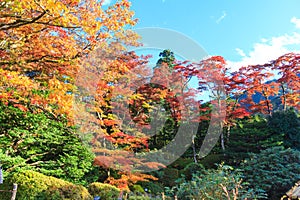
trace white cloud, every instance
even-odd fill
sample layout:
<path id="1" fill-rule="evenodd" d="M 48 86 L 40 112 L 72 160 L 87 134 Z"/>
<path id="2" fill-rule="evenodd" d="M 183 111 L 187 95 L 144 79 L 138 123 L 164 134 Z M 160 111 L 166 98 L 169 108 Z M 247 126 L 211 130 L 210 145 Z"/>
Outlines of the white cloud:
<path id="1" fill-rule="evenodd" d="M 297 17 L 293 17 L 291 20 L 291 22 L 295 24 L 296 28 L 300 28 L 300 19 L 296 18 Z"/>
<path id="2" fill-rule="evenodd" d="M 242 49 L 238 48 L 235 49 L 240 56 L 245 57 L 246 55 Z"/>
<path id="3" fill-rule="evenodd" d="M 103 4 L 101 5 L 109 5 L 111 2 L 111 0 L 103 0 Z"/>
<path id="4" fill-rule="evenodd" d="M 300 43 L 300 33 L 295 32 L 291 34 L 285 34 L 277 37 L 273 37 L 269 39 L 264 38 L 259 42 L 254 44 L 252 49 L 249 53 L 245 53 L 242 49 L 238 48 L 235 49 L 237 53 L 242 57 L 239 61 L 227 61 L 228 65 L 229 68 L 233 71 L 238 70 L 239 67 L 250 65 L 263 64 L 275 59 L 286 53 L 293 52 L 295 52 L 300 53 L 300 48 L 298 49 L 294 49 L 293 50 L 291 46 L 288 45 L 299 45 Z M 291 22 L 297 20 L 293 18 L 292 18 Z M 300 18 L 298 22 L 300 27 Z M 297 26 L 296 22 L 295 25 Z"/>
<path id="5" fill-rule="evenodd" d="M 262 43 L 266 43 L 268 40 L 269 39 L 263 38 L 261 40 Z"/>
<path id="6" fill-rule="evenodd" d="M 223 10 L 223 15 L 216 20 L 216 23 L 219 24 L 227 15 L 228 14 L 224 11 Z"/>

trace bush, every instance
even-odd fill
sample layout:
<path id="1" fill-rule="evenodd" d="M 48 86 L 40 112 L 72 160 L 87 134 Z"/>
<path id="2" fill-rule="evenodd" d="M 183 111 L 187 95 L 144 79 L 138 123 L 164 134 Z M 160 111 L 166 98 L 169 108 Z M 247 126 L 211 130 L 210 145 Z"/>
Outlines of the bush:
<path id="1" fill-rule="evenodd" d="M 162 198 L 162 196 L 161 195 L 157 196 L 149 196 L 143 195 L 145 196 L 139 195 L 130 195 L 128 199 L 129 200 L 161 200 Z M 171 200 L 171 198 L 166 197 L 165 200 Z"/>
<path id="2" fill-rule="evenodd" d="M 183 158 L 182 157 L 178 158 L 174 163 L 172 163 L 171 167 L 175 168 L 179 170 L 180 170 L 184 169 L 188 164 L 189 166 L 189 164 L 194 162 L 193 159 L 189 158 Z"/>
<path id="3" fill-rule="evenodd" d="M 88 192 L 88 190 L 82 186 L 78 185 L 72 185 L 65 185 L 60 187 L 54 186 L 51 187 L 40 195 L 39 194 L 37 199 L 42 200 L 59 200 L 64 199 L 73 200 L 77 200 L 81 199 L 86 200 L 91 200 L 93 199 Z"/>
<path id="4" fill-rule="evenodd" d="M 56 200 L 60 199 L 79 200 L 91 200 L 92 198 L 88 192 L 87 189 L 82 186 L 76 185 L 72 183 L 63 180 L 48 176 L 46 176 L 40 173 L 28 170 L 16 172 L 6 179 L 3 186 L 5 189 L 9 189 L 13 183 L 18 183 L 17 199 L 22 200 Z M 0 193 L 0 199 L 8 199 L 10 194 Z"/>
<path id="5" fill-rule="evenodd" d="M 75 127 L 69 126 L 65 120 L 55 120 L 48 117 L 46 113 L 37 113 L 25 112 L 12 106 L 7 106 L 0 102 L 0 158 L 3 169 L 11 171 L 14 170 L 32 170 L 40 172 L 45 175 L 52 176 L 72 182 L 75 184 L 85 184 L 83 178 L 87 172 L 91 169 L 94 158 L 93 153 L 83 143 L 82 139 L 75 134 L 76 130 Z"/>
<path id="6" fill-rule="evenodd" d="M 262 150 L 277 146 L 283 146 L 284 140 L 284 133 L 272 133 L 272 129 L 268 125 L 267 120 L 261 116 L 255 115 L 254 117 L 247 119 L 240 120 L 238 123 L 238 126 L 232 127 L 230 135 L 230 140 L 227 144 L 226 153 L 225 151 L 226 157 L 226 163 L 235 166 L 239 166 L 245 159 L 249 158 L 249 153 L 258 153 Z"/>
<path id="7" fill-rule="evenodd" d="M 216 199 L 220 200 L 227 199 L 235 199 L 233 198 L 242 199 L 246 199 L 244 198 L 252 199 L 260 197 L 261 198 L 266 196 L 262 193 L 257 193 L 252 190 L 247 190 L 247 183 L 242 182 L 242 177 L 241 173 L 234 171 L 232 167 L 220 165 L 218 169 L 214 170 L 212 169 L 204 170 L 200 172 L 193 174 L 192 180 L 188 181 L 183 178 L 178 179 L 179 185 L 171 188 L 166 188 L 166 193 L 170 196 L 177 196 L 181 200 L 188 200 L 193 199 L 197 200 L 208 199 Z"/>
<path id="8" fill-rule="evenodd" d="M 144 196 L 130 196 L 128 200 L 150 200 L 150 197 Z"/>
<path id="9" fill-rule="evenodd" d="M 165 168 L 167 169 L 163 169 L 164 173 L 162 179 L 161 177 L 161 182 L 162 182 L 164 186 L 173 186 L 177 183 L 174 182 L 179 178 L 179 170 L 178 170 L 174 168 Z"/>
<path id="10" fill-rule="evenodd" d="M 221 163 L 223 159 L 224 154 L 210 154 L 200 160 L 199 163 L 200 164 L 201 164 L 206 168 L 214 168 L 216 167 L 216 163 Z"/>
<path id="11" fill-rule="evenodd" d="M 140 194 L 145 192 L 141 185 L 139 185 L 135 184 L 135 185 L 130 186 L 130 191 L 136 194 L 139 194 L 140 192 Z"/>
<path id="12" fill-rule="evenodd" d="M 201 164 L 195 163 L 191 163 L 185 167 L 182 171 L 182 172 L 185 176 L 187 180 L 191 180 L 192 179 L 192 175 L 196 173 L 200 173 L 204 170 L 205 170 L 204 166 Z"/>
<path id="13" fill-rule="evenodd" d="M 268 124 L 271 129 L 272 133 L 275 135 L 283 134 L 284 136 L 284 143 L 285 147 L 287 147 L 295 149 L 300 150 L 300 121 L 296 113 L 293 109 L 289 109 L 285 111 L 278 111 L 273 113 L 271 117 L 269 117 Z"/>
<path id="14" fill-rule="evenodd" d="M 249 159 L 245 160 L 243 164 L 242 163 L 242 168 L 246 177 L 246 181 L 249 182 L 254 189 L 262 189 L 266 191 L 268 195 L 269 199 L 280 199 L 281 196 L 293 186 L 292 184 L 300 179 L 300 152 L 296 150 L 288 149 L 283 149 L 283 147 L 276 147 L 268 149 L 262 151 L 258 154 L 251 154 Z"/>
<path id="15" fill-rule="evenodd" d="M 154 195 L 161 194 L 164 190 L 164 189 L 162 185 L 161 184 L 161 183 L 151 181 L 147 182 L 149 181 L 145 182 L 138 182 L 140 186 L 141 184 L 142 188 L 147 188 L 147 193 L 156 194 Z"/>
<path id="16" fill-rule="evenodd" d="M 93 183 L 92 183 L 88 186 L 88 190 L 91 195 L 96 196 L 100 196 L 101 198 L 101 200 L 108 200 L 117 199 L 120 193 L 120 190 L 114 186 L 108 184 L 96 182 Z"/>

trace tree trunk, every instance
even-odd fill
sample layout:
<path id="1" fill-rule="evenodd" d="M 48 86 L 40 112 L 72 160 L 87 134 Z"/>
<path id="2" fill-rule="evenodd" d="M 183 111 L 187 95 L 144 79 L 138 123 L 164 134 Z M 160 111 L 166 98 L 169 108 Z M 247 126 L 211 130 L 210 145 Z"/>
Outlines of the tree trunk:
<path id="1" fill-rule="evenodd" d="M 221 142 L 220 140 L 222 150 L 225 151 L 224 137 L 223 131 L 220 136 Z"/>
<path id="2" fill-rule="evenodd" d="M 227 127 L 227 139 L 226 140 L 228 144 L 229 142 L 229 140 L 231 131 L 231 127 L 229 124 Z"/>
<path id="3" fill-rule="evenodd" d="M 283 111 L 286 111 L 286 98 L 284 86 L 285 85 L 281 84 L 282 91 L 283 101 Z"/>
<path id="4" fill-rule="evenodd" d="M 194 162 L 197 163 L 197 157 L 195 143 L 194 139 L 195 141 L 195 136 L 193 136 L 192 139 L 192 144 L 193 152 Z"/>

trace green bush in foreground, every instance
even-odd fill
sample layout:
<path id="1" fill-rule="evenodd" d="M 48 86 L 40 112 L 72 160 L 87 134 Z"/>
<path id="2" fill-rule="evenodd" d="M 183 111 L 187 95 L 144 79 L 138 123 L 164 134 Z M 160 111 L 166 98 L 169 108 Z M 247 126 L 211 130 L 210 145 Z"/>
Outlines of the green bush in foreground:
<path id="1" fill-rule="evenodd" d="M 193 162 L 193 163 L 188 164 L 182 171 L 182 172 L 187 180 L 191 180 L 193 175 L 193 174 L 197 173 L 201 173 L 204 169 L 205 170 L 204 166 L 202 164 L 196 163 Z"/>
<path id="2" fill-rule="evenodd" d="M 147 189 L 147 193 L 156 194 L 154 195 L 161 194 L 164 190 L 164 188 L 161 183 L 152 181 L 147 182 L 149 181 L 145 182 L 138 182 L 139 186 L 140 184 L 143 189 Z"/>
<path id="3" fill-rule="evenodd" d="M 133 196 L 129 197 L 129 200 L 150 200 L 150 197 L 144 196 Z"/>
<path id="4" fill-rule="evenodd" d="M 132 185 L 130 188 L 130 191 L 136 194 L 141 194 L 145 193 L 145 192 L 141 185 L 135 184 L 136 185 Z"/>
<path id="5" fill-rule="evenodd" d="M 93 183 L 92 183 L 88 186 L 88 190 L 91 195 L 96 196 L 100 196 L 101 198 L 101 200 L 112 200 L 117 199 L 120 193 L 120 190 L 114 186 L 108 184 L 96 182 Z"/>
<path id="6" fill-rule="evenodd" d="M 176 195 L 178 199 L 183 200 L 188 200 L 192 199 L 196 200 L 211 199 L 225 200 L 230 199 L 251 199 L 266 198 L 265 194 L 261 191 L 255 191 L 247 189 L 247 183 L 242 182 L 242 176 L 239 172 L 234 171 L 232 167 L 220 165 L 218 169 L 214 170 L 213 169 L 209 169 L 197 172 L 193 175 L 192 180 L 187 180 L 184 178 L 182 178 L 177 181 L 179 184 L 174 187 L 170 188 L 166 188 L 167 195 L 172 197 Z"/>
<path id="7" fill-rule="evenodd" d="M 88 192 L 88 190 L 82 186 L 76 185 L 72 183 L 59 179 L 50 176 L 46 176 L 40 173 L 28 170 L 24 170 L 26 171 L 16 172 L 6 179 L 2 188 L 10 190 L 13 183 L 18 183 L 17 199 L 20 200 L 61 200 L 65 199 L 72 200 L 92 200 L 92 198 Z M 0 193 L 0 199 L 10 199 L 10 193 Z"/>
<path id="8" fill-rule="evenodd" d="M 7 106 L 0 102 L 0 159 L 3 169 L 8 172 L 24 170 L 32 170 L 40 172 L 45 175 L 52 176 L 72 182 L 75 184 L 86 184 L 87 181 L 84 180 L 85 175 L 91 170 L 94 157 L 93 153 L 83 144 L 82 139 L 77 136 L 76 133 L 77 129 L 68 125 L 66 120 L 56 120 L 51 118 L 45 113 L 37 113 L 25 112 L 12 106 Z"/>
<path id="9" fill-rule="evenodd" d="M 262 151 L 258 154 L 251 154 L 249 159 L 245 160 L 242 166 L 243 171 L 247 182 L 255 189 L 260 188 L 266 191 L 269 199 L 280 199 L 281 196 L 292 187 L 294 183 L 300 180 L 300 152 L 296 150 L 290 149 L 284 149 L 281 147 L 276 147 L 268 149 Z"/>

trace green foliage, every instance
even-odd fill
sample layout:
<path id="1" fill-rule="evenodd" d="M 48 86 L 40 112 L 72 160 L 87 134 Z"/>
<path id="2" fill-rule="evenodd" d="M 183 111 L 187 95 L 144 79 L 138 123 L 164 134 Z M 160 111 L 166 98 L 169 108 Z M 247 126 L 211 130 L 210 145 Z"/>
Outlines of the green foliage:
<path id="1" fill-rule="evenodd" d="M 165 63 L 170 67 L 168 68 L 173 69 L 174 68 L 174 64 L 175 58 L 174 54 L 171 50 L 167 49 L 165 50 L 162 51 L 164 52 L 160 52 L 159 57 L 160 57 L 156 64 L 159 65 L 163 64 L 164 63 Z"/>
<path id="2" fill-rule="evenodd" d="M 130 197 L 126 199 L 131 200 L 161 200 L 162 198 L 162 194 L 160 194 L 156 196 L 150 195 L 151 194 L 137 195 L 132 195 L 132 194 L 128 196 Z M 170 200 L 172 199 L 165 196 L 166 197 L 165 200 Z"/>
<path id="3" fill-rule="evenodd" d="M 204 140 L 207 135 L 209 126 L 210 126 L 210 120 L 204 120 L 199 123 L 196 137 L 195 138 L 195 144 L 196 152 L 199 153 L 198 151 L 201 149 L 202 145 Z M 205 162 L 201 163 L 205 166 L 210 167 L 214 167 L 215 162 L 220 163 L 219 154 L 223 154 L 223 151 L 221 147 L 220 142 L 218 142 L 211 150 L 209 155 L 202 159 L 206 159 L 208 156 L 213 155 L 212 160 L 209 164 Z M 206 108 L 209 110 L 201 112 L 200 115 L 203 116 L 210 115 L 211 109 L 214 107 L 210 104 L 206 103 L 200 107 L 205 108 Z M 188 154 L 191 158 L 193 155 L 193 150 L 191 146 L 185 154 L 186 155 Z"/>
<path id="4" fill-rule="evenodd" d="M 284 111 L 280 111 L 274 112 L 272 116 L 268 118 L 268 124 L 271 129 L 272 133 L 275 135 L 284 135 L 284 143 L 285 147 L 288 147 L 300 150 L 300 121 L 296 113 L 293 109 L 291 109 Z"/>
<path id="5" fill-rule="evenodd" d="M 252 118 L 243 120 L 239 122 L 240 126 L 234 127 L 231 131 L 229 142 L 228 141 L 226 150 L 227 162 L 228 164 L 237 166 L 246 158 L 249 156 L 249 153 L 258 153 L 262 150 L 273 147 L 278 146 L 283 146 L 284 140 L 284 134 L 274 133 L 270 127 L 268 126 L 268 122 L 263 118 L 257 115 Z"/>
<path id="6" fill-rule="evenodd" d="M 146 196 L 131 196 L 130 195 L 129 200 L 150 200 L 150 197 Z"/>
<path id="7" fill-rule="evenodd" d="M 189 164 L 194 162 L 193 159 L 189 158 L 183 158 L 181 157 L 179 158 L 171 165 L 172 167 L 177 169 L 180 170 L 184 169 L 188 164 L 189 166 Z"/>
<path id="8" fill-rule="evenodd" d="M 144 193 L 144 190 L 141 185 L 139 185 L 135 184 L 135 185 L 130 186 L 130 191 L 131 191 L 136 194 L 139 193 Z"/>
<path id="9" fill-rule="evenodd" d="M 152 149 L 161 149 L 173 140 L 177 132 L 177 126 L 178 126 L 173 118 L 171 117 L 166 118 L 165 120 L 164 116 L 161 120 L 165 121 L 164 124 L 164 125 L 161 129 L 157 130 L 156 129 L 155 135 L 150 138 L 149 141 L 149 148 Z M 157 121 L 161 117 L 156 117 L 156 118 L 152 120 L 156 120 L 155 124 L 159 124 L 161 123 Z M 168 113 L 170 110 L 166 109 Z M 165 104 L 165 102 L 162 102 L 162 104 Z"/>
<path id="10" fill-rule="evenodd" d="M 251 187 L 256 190 L 257 189 L 262 189 L 266 191 L 268 195 L 269 199 L 279 199 L 287 191 L 291 188 L 296 181 L 300 180 L 300 152 L 295 150 L 289 149 L 283 149 L 283 147 L 276 147 L 261 151 L 259 154 L 251 154 L 250 158 L 244 161 L 242 165 L 242 169 L 244 173 L 246 178 L 245 180 L 250 183 Z"/>
<path id="11" fill-rule="evenodd" d="M 86 200 L 90 200 L 94 199 L 92 197 L 89 193 L 87 189 L 82 186 L 76 185 L 66 185 L 64 186 L 59 187 L 55 186 L 52 186 L 47 190 L 38 195 L 37 199 L 40 200 L 59 200 L 63 199 L 74 200 L 81 200 L 79 199 Z"/>
<path id="12" fill-rule="evenodd" d="M 191 163 L 185 167 L 182 171 L 182 174 L 185 176 L 187 180 L 191 180 L 193 176 L 193 174 L 200 173 L 205 170 L 205 169 L 203 165 L 198 163 Z"/>
<path id="13" fill-rule="evenodd" d="M 163 176 L 161 180 L 162 184 L 165 186 L 171 186 L 171 187 L 175 185 L 175 181 L 179 178 L 179 170 L 178 170 L 174 168 L 169 168 L 169 167 L 163 170 L 164 172 Z"/>
<path id="14" fill-rule="evenodd" d="M 199 163 L 200 164 L 204 166 L 206 168 L 215 168 L 216 166 L 216 164 L 220 164 L 224 158 L 224 155 L 222 154 L 210 154 L 200 160 Z"/>
<path id="15" fill-rule="evenodd" d="M 234 171 L 232 167 L 223 165 L 220 165 L 217 170 L 210 169 L 199 172 L 193 174 L 192 180 L 188 181 L 183 178 L 178 180 L 179 184 L 171 189 L 167 187 L 167 192 L 170 197 L 175 195 L 181 200 L 188 200 L 193 199 L 197 200 L 210 199 L 220 199 L 218 200 L 227 199 L 233 199 L 235 196 L 239 199 L 250 198 L 254 199 L 259 197 L 261 198 L 265 196 L 262 192 L 256 192 L 247 189 L 247 183 L 242 182 L 242 176 L 240 172 Z"/>
<path id="16" fill-rule="evenodd" d="M 161 194 L 164 190 L 164 189 L 160 182 L 146 181 L 148 182 L 138 182 L 140 186 L 141 185 L 142 188 L 147 188 L 147 193 L 155 194 L 158 195 L 156 194 Z"/>
<path id="17" fill-rule="evenodd" d="M 100 182 L 104 182 L 108 177 L 108 170 L 101 167 L 96 166 L 92 166 L 92 170 L 91 168 L 85 175 L 82 180 L 87 183 Z M 113 170 L 110 170 L 111 175 L 113 175 Z M 88 184 L 84 185 L 87 186 L 87 185 Z"/>
<path id="18" fill-rule="evenodd" d="M 75 129 L 68 126 L 66 122 L 48 118 L 44 113 L 39 113 L 35 114 L 28 112 L 24 112 L 19 109 L 1 104 L 0 107 L 0 158 L 3 169 L 7 173 L 13 171 L 17 171 L 21 169 L 29 169 L 37 171 L 47 175 L 53 176 L 76 183 L 80 183 L 84 174 L 91 169 L 94 156 L 74 133 Z"/>
<path id="19" fill-rule="evenodd" d="M 89 184 L 88 189 L 89 193 L 94 196 L 100 196 L 101 198 L 101 200 L 108 200 L 117 199 L 120 193 L 120 190 L 114 186 L 108 184 L 96 182 Z"/>
<path id="20" fill-rule="evenodd" d="M 46 176 L 40 173 L 28 170 L 24 170 L 13 174 L 6 179 L 4 183 L 3 188 L 8 189 L 12 189 L 10 188 L 13 183 L 17 183 L 18 185 L 17 198 L 21 200 L 57 200 L 61 199 L 78 200 L 91 200 L 92 198 L 88 192 L 88 190 L 82 186 L 76 185 L 70 182 L 69 182 L 49 176 Z M 7 193 L 0 193 L 0 199 L 8 199 L 9 197 Z"/>

